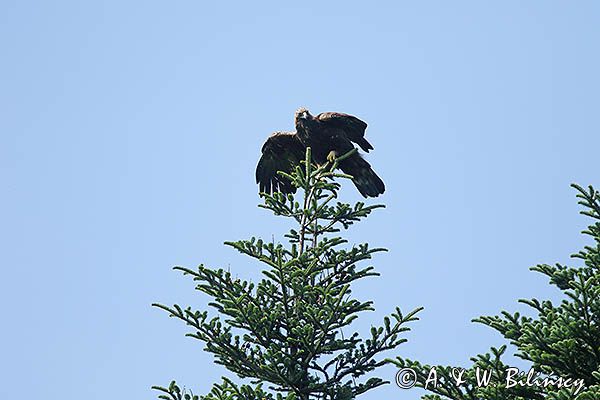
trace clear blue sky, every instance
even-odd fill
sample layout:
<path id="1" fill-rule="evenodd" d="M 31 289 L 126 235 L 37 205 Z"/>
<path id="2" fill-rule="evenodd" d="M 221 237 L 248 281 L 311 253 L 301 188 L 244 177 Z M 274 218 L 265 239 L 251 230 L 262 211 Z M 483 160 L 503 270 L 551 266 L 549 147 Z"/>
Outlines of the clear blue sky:
<path id="1" fill-rule="evenodd" d="M 148 1 L 5 1 L 0 2 L 0 112 L 1 250 L 3 322 L 0 332 L 0 397 L 58 399 L 154 398 L 150 385 L 167 383 L 173 378 L 203 394 L 224 373 L 196 341 L 183 337 L 186 328 L 149 305 L 157 301 L 205 308 L 206 298 L 194 292 L 192 282 L 170 269 L 173 265 L 228 267 L 242 278 L 258 278 L 258 266 L 221 244 L 225 241 L 257 236 L 281 238 L 288 226 L 260 208 L 253 174 L 263 140 L 274 130 L 291 129 L 295 108 L 353 113 L 369 123 L 367 136 L 376 148 L 368 157 L 388 187 L 379 200 L 388 206 L 348 233 L 351 242 L 367 241 L 391 250 L 373 261 L 383 277 L 358 286 L 356 295 L 376 300 L 377 311 L 360 319 L 358 329 L 364 332 L 397 305 L 406 310 L 426 306 L 408 339 L 395 353 L 430 363 L 465 364 L 470 356 L 503 342 L 493 330 L 470 322 L 473 317 L 520 309 L 515 300 L 523 297 L 558 298 L 545 279 L 527 268 L 539 262 L 564 262 L 586 242 L 579 232 L 588 221 L 579 214 L 570 182 L 600 185 L 600 108 L 599 3 L 591 1 L 413 2 L 248 2 Z M 363 397 L 417 399 L 418 391 L 403 392 L 391 385 Z M 350 185 L 341 192 L 348 203 L 361 198 Z M 387 368 L 381 375 L 393 380 L 394 368 Z"/>

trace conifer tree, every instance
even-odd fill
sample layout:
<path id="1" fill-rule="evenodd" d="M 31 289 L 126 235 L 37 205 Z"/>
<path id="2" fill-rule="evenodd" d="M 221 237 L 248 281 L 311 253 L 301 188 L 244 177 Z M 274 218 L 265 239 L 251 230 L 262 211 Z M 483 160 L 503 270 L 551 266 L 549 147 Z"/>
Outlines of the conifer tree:
<path id="1" fill-rule="evenodd" d="M 514 400 L 537 399 L 562 400 L 600 400 L 600 193 L 590 186 L 587 190 L 573 183 L 580 204 L 584 208 L 580 213 L 593 220 L 583 234 L 592 238 L 593 243 L 571 257 L 583 262 L 578 268 L 557 264 L 553 265 L 541 264 L 530 269 L 549 277 L 549 283 L 563 292 L 565 298 L 559 305 L 547 300 L 541 301 L 535 298 L 518 300 L 530 307 L 537 316 L 533 317 L 502 311 L 500 316 L 484 316 L 473 320 L 496 330 L 517 349 L 516 356 L 525 360 L 540 374 L 537 382 L 542 382 L 541 378 L 583 380 L 583 388 L 558 388 L 556 384 L 545 387 L 531 386 L 514 386 L 512 381 L 507 386 L 506 373 L 508 367 L 500 360 L 507 347 L 492 348 L 490 353 L 472 358 L 473 366 L 465 371 L 463 378 L 466 382 L 461 386 L 456 385 L 457 370 L 450 367 L 435 367 L 439 379 L 437 387 L 430 385 L 427 389 L 434 394 L 423 395 L 423 399 L 434 400 L 442 399 L 465 400 Z M 399 357 L 393 362 L 401 368 L 409 367 L 416 370 L 418 386 L 423 387 L 433 367 Z M 477 387 L 477 367 L 481 370 L 494 371 L 490 386 Z"/>
<path id="2" fill-rule="evenodd" d="M 168 387 L 153 387 L 161 393 L 159 398 L 170 400 L 195 399 L 233 399 L 344 400 L 351 399 L 388 382 L 378 377 L 364 377 L 391 360 L 380 358 L 384 352 L 395 348 L 407 340 L 400 335 L 409 329 L 405 324 L 416 319 L 417 309 L 403 315 L 399 308 L 384 318 L 382 326 L 372 326 L 368 338 L 362 338 L 358 332 L 349 333 L 350 326 L 360 313 L 374 309 L 372 301 L 360 301 L 352 296 L 351 285 L 358 280 L 379 275 L 372 266 L 358 265 L 384 249 L 371 247 L 366 243 L 347 248 L 345 240 L 335 234 L 366 217 L 381 205 L 335 203 L 340 185 L 334 178 L 346 179 L 350 176 L 334 172 L 338 162 L 349 156 L 351 152 L 330 163 L 320 166 L 311 165 L 311 156 L 308 148 L 305 161 L 290 175 L 282 173 L 301 189 L 297 195 L 263 194 L 264 202 L 260 207 L 270 210 L 273 214 L 291 220 L 294 226 L 285 236 L 288 244 L 277 244 L 254 238 L 225 243 L 264 266 L 263 279 L 256 283 L 233 278 L 230 272 L 201 265 L 195 269 L 174 267 L 197 282 L 196 289 L 211 298 L 209 303 L 217 315 L 178 306 L 155 305 L 193 328 L 188 335 L 205 343 L 205 350 L 213 354 L 215 361 L 248 383 L 238 384 L 230 377 L 224 377 L 222 383 L 215 384 L 209 394 L 201 397 L 185 391 L 174 382 Z"/>

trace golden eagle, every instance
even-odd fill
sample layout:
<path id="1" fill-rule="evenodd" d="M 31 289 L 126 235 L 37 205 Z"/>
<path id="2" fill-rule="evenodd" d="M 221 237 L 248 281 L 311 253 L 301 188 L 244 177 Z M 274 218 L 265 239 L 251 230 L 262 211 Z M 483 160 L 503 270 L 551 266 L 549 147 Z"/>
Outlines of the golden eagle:
<path id="1" fill-rule="evenodd" d="M 367 124 L 356 117 L 346 114 L 334 112 L 325 112 L 313 117 L 306 108 L 299 108 L 295 114 L 295 124 L 296 132 L 276 132 L 269 137 L 262 147 L 262 154 L 256 169 L 256 179 L 261 192 L 272 193 L 272 192 L 293 193 L 297 190 L 289 180 L 279 175 L 276 171 L 283 171 L 289 173 L 305 158 L 306 147 L 311 147 L 313 162 L 320 164 L 331 161 L 355 148 L 352 143 L 356 143 L 366 152 L 374 148 L 364 137 Z M 345 173 L 353 176 L 353 182 L 363 197 L 376 197 L 384 192 L 386 186 L 373 170 L 368 162 L 356 152 L 349 157 L 340 161 L 339 168 Z"/>

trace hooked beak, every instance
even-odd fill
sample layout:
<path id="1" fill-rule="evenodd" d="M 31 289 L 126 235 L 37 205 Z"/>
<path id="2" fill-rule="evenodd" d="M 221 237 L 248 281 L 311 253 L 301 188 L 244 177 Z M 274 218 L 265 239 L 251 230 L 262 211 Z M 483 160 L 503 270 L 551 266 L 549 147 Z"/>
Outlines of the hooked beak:
<path id="1" fill-rule="evenodd" d="M 297 108 L 295 115 L 296 119 L 300 120 L 304 120 L 308 119 L 310 114 L 309 115 L 309 111 L 302 107 L 298 109 Z"/>

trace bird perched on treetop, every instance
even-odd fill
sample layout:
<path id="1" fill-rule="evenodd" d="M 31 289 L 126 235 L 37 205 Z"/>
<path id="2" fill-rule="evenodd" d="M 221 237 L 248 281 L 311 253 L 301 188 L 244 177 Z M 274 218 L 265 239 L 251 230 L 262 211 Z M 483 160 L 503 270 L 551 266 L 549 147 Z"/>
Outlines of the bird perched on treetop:
<path id="1" fill-rule="evenodd" d="M 334 112 L 325 112 L 313 117 L 306 108 L 299 108 L 295 114 L 295 124 L 296 132 L 275 132 L 267 139 L 262 148 L 262 154 L 256 169 L 256 179 L 261 192 L 272 193 L 272 192 L 293 193 L 297 190 L 288 179 L 279 175 L 276 171 L 283 171 L 289 173 L 305 158 L 306 147 L 311 147 L 313 162 L 320 164 L 334 161 L 336 157 L 343 155 L 355 148 L 353 143 L 358 144 L 363 151 L 368 152 L 374 148 L 364 137 L 367 124 L 356 117 L 346 114 Z M 367 161 L 356 152 L 349 157 L 339 162 L 339 167 L 344 173 L 352 175 L 354 184 L 364 197 L 376 197 L 385 191 L 385 185 L 373 170 Z"/>

